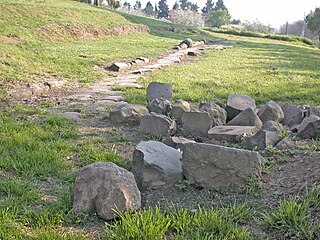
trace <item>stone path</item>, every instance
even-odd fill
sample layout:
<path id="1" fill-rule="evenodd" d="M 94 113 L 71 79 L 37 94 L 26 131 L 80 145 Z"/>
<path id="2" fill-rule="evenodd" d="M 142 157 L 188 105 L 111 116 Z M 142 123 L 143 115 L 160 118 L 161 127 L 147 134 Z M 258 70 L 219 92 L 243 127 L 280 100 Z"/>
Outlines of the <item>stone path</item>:
<path id="1" fill-rule="evenodd" d="M 195 56 L 202 55 L 206 49 L 211 48 L 215 49 L 220 50 L 228 48 L 228 46 L 220 45 L 208 45 L 198 44 L 197 46 L 190 48 L 178 50 L 170 52 L 155 60 L 145 63 L 139 65 L 134 67 L 127 71 L 121 73 L 117 73 L 117 76 L 112 77 L 108 76 L 104 78 L 103 82 L 94 83 L 90 85 L 78 92 L 67 96 L 68 101 L 87 103 L 93 103 L 94 105 L 98 105 L 114 107 L 125 103 L 123 95 L 122 97 L 123 92 L 114 90 L 115 87 L 130 87 L 140 89 L 145 88 L 136 82 L 143 75 L 154 72 L 162 68 L 170 66 L 181 63 L 182 60 L 186 58 L 187 55 L 191 56 Z"/>

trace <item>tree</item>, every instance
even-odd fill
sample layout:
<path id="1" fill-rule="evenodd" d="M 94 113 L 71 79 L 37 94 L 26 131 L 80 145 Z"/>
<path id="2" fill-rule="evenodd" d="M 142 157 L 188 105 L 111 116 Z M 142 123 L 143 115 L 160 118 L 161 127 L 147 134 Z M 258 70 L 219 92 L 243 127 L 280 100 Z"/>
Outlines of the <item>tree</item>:
<path id="1" fill-rule="evenodd" d="M 145 14 L 149 16 L 153 16 L 154 14 L 154 10 L 153 6 L 150 1 L 149 2 L 148 1 L 144 10 L 143 10 Z"/>
<path id="2" fill-rule="evenodd" d="M 141 4 L 140 0 L 136 0 L 136 2 L 134 6 L 134 9 L 137 10 L 141 9 Z"/>
<path id="3" fill-rule="evenodd" d="M 121 5 L 119 0 L 107 0 L 108 6 L 112 9 L 116 9 L 120 7 Z"/>
<path id="4" fill-rule="evenodd" d="M 172 9 L 174 10 L 178 10 L 179 8 L 179 4 L 176 0 L 175 4 L 174 4 Z"/>
<path id="5" fill-rule="evenodd" d="M 231 16 L 228 14 L 227 10 L 225 10 L 219 9 L 221 10 L 216 10 L 209 13 L 208 22 L 209 26 L 214 27 L 221 27 L 223 25 L 229 24 L 231 20 Z"/>
<path id="6" fill-rule="evenodd" d="M 191 3 L 191 9 L 190 7 L 191 11 L 196 12 L 198 12 L 199 6 L 198 7 L 197 3 Z"/>
<path id="7" fill-rule="evenodd" d="M 186 10 L 178 9 L 179 10 L 175 10 L 172 14 L 172 19 L 174 23 L 182 24 L 192 26 L 203 27 L 204 25 L 204 20 L 201 14 L 193 12 L 190 8 L 190 10 Z"/>
<path id="8" fill-rule="evenodd" d="M 320 8 L 316 8 L 315 11 L 311 11 L 306 17 L 307 25 L 308 29 L 310 29 L 313 33 L 318 34 L 319 39 L 318 39 L 320 42 Z"/>
<path id="9" fill-rule="evenodd" d="M 125 10 L 130 11 L 131 9 L 131 4 L 126 1 L 125 1 L 123 5 L 123 7 Z"/>
<path id="10" fill-rule="evenodd" d="M 214 4 L 212 0 L 207 0 L 206 4 L 205 5 L 201 11 L 204 13 L 210 13 L 212 10 L 213 12 Z"/>
<path id="11" fill-rule="evenodd" d="M 190 3 L 189 4 L 188 0 L 179 0 L 180 4 L 180 8 L 183 10 L 187 10 Z"/>
<path id="12" fill-rule="evenodd" d="M 242 25 L 243 26 L 245 30 L 253 32 L 265 33 L 267 34 L 274 33 L 274 28 L 273 28 L 269 25 L 264 24 L 257 20 L 250 22 L 249 21 L 245 21 Z"/>
<path id="13" fill-rule="evenodd" d="M 168 19 L 169 13 L 169 8 L 167 2 L 167 0 L 160 0 L 158 4 L 159 8 L 158 13 L 158 18 L 163 18 Z"/>
<path id="14" fill-rule="evenodd" d="M 217 11 L 218 10 L 226 10 L 228 13 L 228 10 L 224 4 L 223 0 L 218 0 L 216 4 L 216 5 L 213 10 Z"/>

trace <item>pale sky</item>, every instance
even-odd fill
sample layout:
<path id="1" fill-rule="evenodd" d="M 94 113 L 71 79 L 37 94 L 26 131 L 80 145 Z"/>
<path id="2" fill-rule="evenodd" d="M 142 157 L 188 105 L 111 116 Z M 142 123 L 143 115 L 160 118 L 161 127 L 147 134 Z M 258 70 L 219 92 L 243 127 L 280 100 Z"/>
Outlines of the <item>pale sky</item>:
<path id="1" fill-rule="evenodd" d="M 230 13 L 234 19 L 247 20 L 252 21 L 256 19 L 266 24 L 271 24 L 271 26 L 277 28 L 281 25 L 288 21 L 289 23 L 298 20 L 303 20 L 304 14 L 308 14 L 312 9 L 313 11 L 316 7 L 320 7 L 320 0 L 223 0 Z M 200 6 L 200 10 L 204 5 L 207 0 L 188 0 L 191 2 L 197 2 L 198 6 Z M 176 0 L 167 0 L 170 9 Z M 143 9 L 149 0 L 141 0 L 142 5 Z M 159 0 L 150 0 L 153 5 L 159 2 Z M 134 5 L 135 0 L 126 0 Z M 216 3 L 216 0 L 212 1 Z"/>

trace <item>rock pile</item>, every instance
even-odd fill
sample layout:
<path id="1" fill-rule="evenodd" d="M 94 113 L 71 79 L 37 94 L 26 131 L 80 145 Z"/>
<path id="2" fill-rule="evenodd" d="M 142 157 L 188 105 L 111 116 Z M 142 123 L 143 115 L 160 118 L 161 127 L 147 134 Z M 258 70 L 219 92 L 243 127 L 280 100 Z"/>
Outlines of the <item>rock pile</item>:
<path id="1" fill-rule="evenodd" d="M 172 85 L 164 83 L 153 82 L 148 85 L 146 96 L 148 102 L 147 109 L 145 106 L 125 105 L 118 107 L 110 113 L 110 119 L 115 122 L 134 122 L 140 125 L 139 130 L 144 133 L 150 135 L 167 137 L 176 133 L 182 134 L 187 137 L 211 139 L 219 141 L 237 142 L 241 138 L 246 137 L 243 146 L 248 149 L 257 149 L 262 150 L 269 146 L 274 146 L 285 137 L 282 133 L 285 127 L 293 133 L 297 132 L 296 137 L 303 139 L 315 139 L 320 136 L 319 117 L 319 105 L 308 110 L 306 108 L 286 105 L 281 107 L 277 102 L 270 101 L 258 109 L 254 100 L 249 96 L 241 94 L 233 94 L 228 97 L 226 105 L 219 103 L 209 102 L 200 104 L 198 109 L 191 108 L 191 105 L 187 101 L 179 100 L 172 102 L 173 94 Z M 134 113 L 139 113 L 136 118 L 133 117 Z M 135 110 L 136 107 L 139 111 Z"/>

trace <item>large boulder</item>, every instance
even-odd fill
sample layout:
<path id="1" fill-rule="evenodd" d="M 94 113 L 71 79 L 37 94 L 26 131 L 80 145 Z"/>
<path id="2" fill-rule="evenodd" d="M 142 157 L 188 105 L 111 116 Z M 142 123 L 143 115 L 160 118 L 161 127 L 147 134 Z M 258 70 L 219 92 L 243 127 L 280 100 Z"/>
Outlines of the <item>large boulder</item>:
<path id="1" fill-rule="evenodd" d="M 139 128 L 139 131 L 153 136 L 169 136 L 174 134 L 176 130 L 176 125 L 175 121 L 164 115 L 157 114 L 155 113 L 151 113 L 151 114 L 144 116 L 141 120 Z"/>
<path id="2" fill-rule="evenodd" d="M 147 95 L 146 97 L 149 102 L 150 102 L 155 99 L 159 99 L 162 98 L 171 101 L 173 93 L 172 85 L 171 84 L 155 82 L 152 82 L 148 85 L 147 90 Z"/>
<path id="3" fill-rule="evenodd" d="M 250 135 L 255 134 L 258 130 L 256 127 L 252 126 L 218 126 L 211 128 L 208 132 L 208 136 L 210 139 L 214 139 L 220 141 L 237 142 L 241 137 Z"/>
<path id="4" fill-rule="evenodd" d="M 172 108 L 171 102 L 169 100 L 165 99 L 155 99 L 148 103 L 147 108 L 150 111 L 148 112 L 153 112 L 158 114 L 162 114 L 168 116 L 172 115 L 171 114 Z"/>
<path id="5" fill-rule="evenodd" d="M 74 193 L 73 208 L 76 213 L 84 212 L 85 213 L 97 213 L 99 217 L 105 220 L 113 219 L 115 216 L 113 209 L 118 209 L 119 211 L 138 210 L 141 206 L 141 195 L 137 185 L 133 174 L 125 169 L 117 166 L 116 164 L 109 162 L 96 162 L 80 169 L 80 171 L 76 179 L 74 187 Z"/>
<path id="6" fill-rule="evenodd" d="M 184 144 L 191 143 L 196 143 L 194 142 L 196 141 L 185 138 L 181 137 L 177 137 L 173 136 L 174 137 L 170 137 L 166 139 L 164 143 L 169 146 L 174 148 L 177 149 L 181 148 Z"/>
<path id="7" fill-rule="evenodd" d="M 298 129 L 297 137 L 304 139 L 316 139 L 320 137 L 320 117 L 319 117 L 315 115 L 310 115 L 310 116 L 305 118 L 299 126 Z"/>
<path id="8" fill-rule="evenodd" d="M 121 72 L 129 70 L 130 66 L 126 63 L 120 62 L 116 62 L 112 64 L 109 68 L 109 70 L 119 72 Z"/>
<path id="9" fill-rule="evenodd" d="M 212 126 L 226 125 L 227 116 L 227 112 L 221 107 L 218 104 L 211 102 L 207 103 L 200 103 L 199 109 L 203 111 L 208 112 L 212 120 Z"/>
<path id="10" fill-rule="evenodd" d="M 272 120 L 265 122 L 262 127 L 261 130 L 269 131 L 274 132 L 280 133 L 280 132 L 284 130 L 284 128 L 279 122 L 271 121 Z"/>
<path id="11" fill-rule="evenodd" d="M 273 132 L 264 130 L 260 130 L 254 135 L 249 138 L 246 139 L 243 143 L 244 148 L 252 150 L 254 149 L 259 150 L 264 150 L 266 147 L 271 146 L 275 146 L 282 138 L 277 132 Z"/>
<path id="12" fill-rule="evenodd" d="M 182 163 L 183 173 L 186 178 L 194 183 L 196 187 L 208 188 L 221 187 L 225 187 L 231 185 L 237 185 L 244 186 L 251 177 L 259 176 L 261 172 L 261 156 L 256 152 L 246 150 L 231 148 L 211 144 L 189 143 L 184 145 L 183 152 Z"/>
<path id="13" fill-rule="evenodd" d="M 187 101 L 181 100 L 176 100 L 172 105 L 172 116 L 176 121 L 177 123 L 181 124 L 182 118 L 182 114 L 185 112 L 189 112 L 191 109 L 190 105 Z"/>
<path id="14" fill-rule="evenodd" d="M 180 46 L 184 44 L 187 45 L 188 48 L 191 48 L 192 47 L 194 43 L 192 39 L 190 38 L 188 38 L 184 40 L 180 43 Z"/>
<path id="15" fill-rule="evenodd" d="M 185 134 L 197 137 L 207 137 L 208 135 L 208 131 L 211 127 L 212 125 L 212 121 L 209 114 L 206 112 L 201 112 L 194 111 L 190 112 L 184 112 L 182 115 L 182 127 L 183 131 Z"/>
<path id="16" fill-rule="evenodd" d="M 136 179 L 139 186 L 143 188 L 157 188 L 166 185 L 174 184 L 182 179 L 182 171 L 181 154 L 179 151 L 160 142 L 154 141 L 148 141 L 146 142 L 140 142 L 137 146 L 134 152 L 133 157 L 133 164 L 132 171 Z"/>
<path id="17" fill-rule="evenodd" d="M 319 117 L 320 117 L 320 105 L 313 107 L 310 109 L 310 115 L 315 115 Z"/>
<path id="18" fill-rule="evenodd" d="M 258 129 L 259 129 L 263 126 L 262 122 L 258 116 L 252 108 L 247 108 L 244 110 L 230 121 L 226 124 L 229 126 L 254 126 Z"/>
<path id="19" fill-rule="evenodd" d="M 232 120 L 234 117 L 247 108 L 250 108 L 254 110 L 256 107 L 256 105 L 255 100 L 250 97 L 246 95 L 240 94 L 233 94 L 228 96 L 227 104 L 226 108 L 228 121 Z"/>
<path id="20" fill-rule="evenodd" d="M 283 110 L 282 109 L 277 103 L 273 101 L 270 101 L 266 104 L 259 110 L 258 115 L 262 122 L 265 123 L 271 120 L 271 121 L 280 122 L 283 120 L 284 116 Z"/>
<path id="21" fill-rule="evenodd" d="M 286 105 L 282 107 L 282 109 L 284 113 L 284 119 L 282 120 L 282 124 L 287 126 L 290 128 L 292 128 L 300 124 L 305 116 L 305 111 L 302 109 L 295 106 Z"/>
<path id="22" fill-rule="evenodd" d="M 117 107 L 110 112 L 110 120 L 117 123 L 128 123 L 139 124 L 142 117 L 148 114 L 149 112 L 147 108 L 145 106 L 133 104 L 125 104 Z"/>

